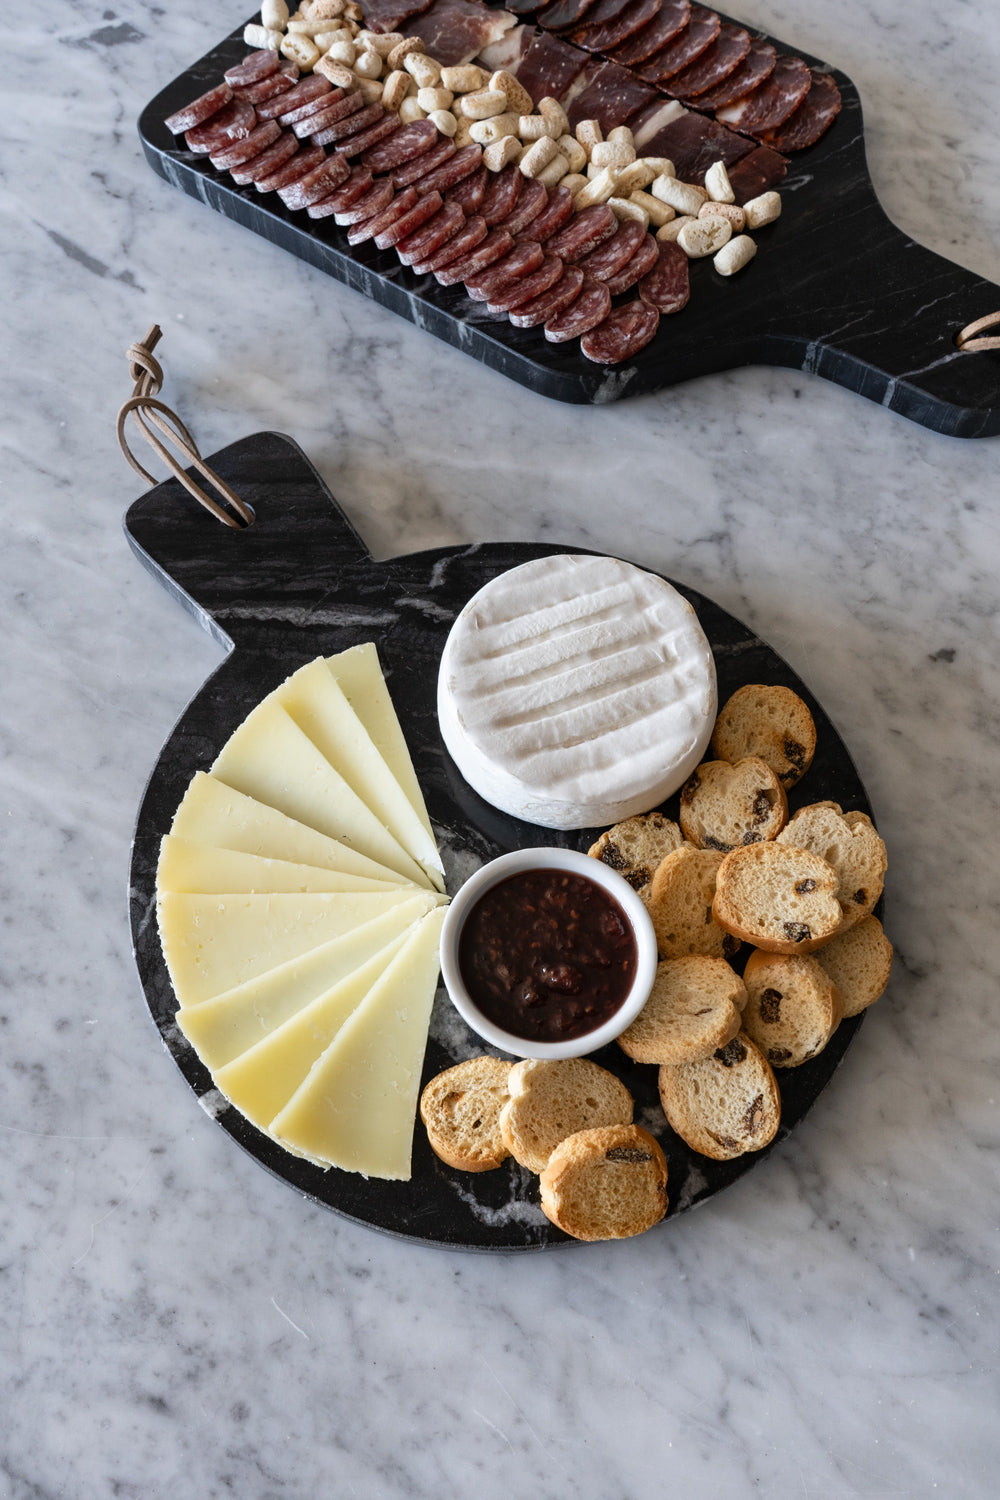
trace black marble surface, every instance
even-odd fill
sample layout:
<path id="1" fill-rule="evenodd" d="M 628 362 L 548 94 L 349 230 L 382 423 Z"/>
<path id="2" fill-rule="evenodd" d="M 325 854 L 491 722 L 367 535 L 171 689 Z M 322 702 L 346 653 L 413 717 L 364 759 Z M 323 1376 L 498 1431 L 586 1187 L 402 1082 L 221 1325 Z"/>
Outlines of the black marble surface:
<path id="1" fill-rule="evenodd" d="M 415 1133 L 412 1181 L 381 1182 L 334 1170 L 325 1172 L 284 1152 L 225 1103 L 174 1021 L 175 1003 L 160 949 L 155 916 L 155 869 L 159 843 L 195 770 L 208 769 L 224 742 L 253 706 L 305 660 L 374 639 L 442 849 L 451 890 L 481 862 L 512 848 L 554 843 L 586 850 L 594 836 L 588 830 L 559 835 L 507 817 L 483 802 L 459 777 L 440 741 L 435 710 L 437 664 L 452 620 L 473 592 L 495 575 L 530 559 L 566 550 L 551 544 L 479 544 L 375 562 L 311 464 L 292 439 L 265 431 L 236 443 L 207 460 L 256 511 L 249 529 L 232 532 L 209 515 L 172 479 L 133 503 L 124 521 L 127 537 L 140 562 L 231 651 L 187 709 L 162 750 L 139 808 L 131 861 L 130 916 L 135 957 L 149 1010 L 166 1047 L 205 1109 L 258 1161 L 298 1191 L 360 1223 L 412 1240 L 478 1250 L 520 1250 L 551 1246 L 567 1239 L 539 1213 L 536 1178 L 511 1163 L 492 1173 L 462 1174 L 435 1159 L 419 1124 Z M 721 702 L 742 682 L 783 682 L 806 698 L 816 719 L 819 741 L 815 763 L 789 798 L 791 808 L 825 798 L 870 813 L 870 805 L 849 753 L 809 689 L 770 647 L 710 600 L 682 587 L 698 613 L 715 652 Z M 625 1080 L 636 1100 L 636 1119 L 659 1136 L 669 1161 L 671 1218 L 746 1174 L 767 1152 L 720 1164 L 692 1153 L 668 1128 L 658 1104 L 655 1068 L 634 1064 L 614 1045 L 595 1056 Z M 779 1074 L 784 1117 L 775 1150 L 832 1077 L 864 1016 L 843 1023 L 824 1053 L 805 1066 Z M 425 1062 L 424 1079 L 481 1048 L 440 990 Z M 676 817 L 676 797 L 663 806 Z"/>
<path id="2" fill-rule="evenodd" d="M 381 252 L 371 243 L 352 248 L 332 219 L 316 222 L 285 208 L 276 194 L 261 195 L 251 186 L 241 188 L 169 134 L 162 119 L 218 80 L 224 70 L 245 54 L 241 27 L 169 84 L 145 108 L 138 123 L 142 147 L 151 166 L 169 183 L 537 393 L 571 403 L 604 403 L 660 389 L 700 375 L 754 363 L 788 366 L 820 375 L 935 431 L 964 438 L 1000 433 L 1000 353 L 961 354 L 954 337 L 966 324 L 1000 305 L 1000 288 L 915 243 L 890 221 L 875 195 L 866 161 L 861 101 L 850 79 L 833 69 L 845 102 L 841 115 L 818 145 L 793 157 L 783 190 L 782 219 L 759 232 L 757 259 L 736 277 L 722 278 L 707 260 L 692 263 L 692 297 L 684 312 L 663 320 L 655 340 L 630 363 L 608 369 L 590 363 L 577 343 L 550 345 L 539 330 L 520 330 L 467 297 L 461 287 L 440 288 L 433 276 L 417 276 L 390 251 Z M 816 67 L 827 65 L 777 41 L 778 51 L 795 51 Z"/>

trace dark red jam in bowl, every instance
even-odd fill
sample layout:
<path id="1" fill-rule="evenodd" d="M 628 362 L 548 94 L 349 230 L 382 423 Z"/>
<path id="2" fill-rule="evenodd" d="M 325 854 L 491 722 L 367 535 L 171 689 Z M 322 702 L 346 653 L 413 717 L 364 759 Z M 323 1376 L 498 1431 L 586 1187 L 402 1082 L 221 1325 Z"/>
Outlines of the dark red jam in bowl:
<path id="1" fill-rule="evenodd" d="M 560 1042 L 579 1038 L 605 1024 L 621 1007 L 634 981 L 638 958 L 637 939 L 621 905 L 596 882 L 568 871 L 549 868 L 519 872 L 502 880 L 485 892 L 471 909 L 462 926 L 458 948 L 459 973 L 470 996 L 483 1015 L 510 1034 L 537 1042 Z"/>

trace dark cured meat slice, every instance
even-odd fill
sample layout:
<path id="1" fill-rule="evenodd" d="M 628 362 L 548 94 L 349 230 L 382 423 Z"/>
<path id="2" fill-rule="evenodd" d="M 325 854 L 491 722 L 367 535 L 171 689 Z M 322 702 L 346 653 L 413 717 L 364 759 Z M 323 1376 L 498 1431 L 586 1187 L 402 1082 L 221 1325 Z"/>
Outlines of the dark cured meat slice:
<path id="1" fill-rule="evenodd" d="M 280 57 L 277 52 L 269 50 L 258 50 L 251 53 L 238 64 L 226 70 L 223 77 L 232 89 L 256 83 L 278 72 L 280 67 Z"/>
<path id="2" fill-rule="evenodd" d="M 774 188 L 783 180 L 787 170 L 786 159 L 769 147 L 761 146 L 752 151 L 728 171 L 737 204 L 742 205 L 764 192 Z"/>
<path id="3" fill-rule="evenodd" d="M 465 278 L 466 291 L 473 300 L 488 302 L 492 296 L 500 293 L 504 288 L 537 270 L 544 260 L 544 254 L 538 242 L 527 240 L 515 244 L 507 254 L 488 267 Z"/>
<path id="4" fill-rule="evenodd" d="M 701 183 L 705 173 L 715 161 L 721 160 L 729 167 L 754 149 L 752 142 L 737 134 L 715 120 L 693 111 L 684 114 L 663 128 L 643 146 L 643 155 L 667 157 L 673 161 L 677 177 L 686 182 Z"/>
<path id="5" fill-rule="evenodd" d="M 338 149 L 349 157 L 359 156 L 372 146 L 382 141 L 402 127 L 402 123 L 396 113 L 384 112 L 383 117 L 365 129 L 361 130 L 338 142 Z M 353 119 L 361 119 L 360 113 Z"/>
<path id="6" fill-rule="evenodd" d="M 467 255 L 488 236 L 488 228 L 481 216 L 477 215 L 468 219 L 458 230 L 452 239 L 448 240 L 436 253 L 422 262 L 413 262 L 413 269 L 416 274 L 436 273 L 440 270 Z"/>
<path id="7" fill-rule="evenodd" d="M 486 48 L 500 40 L 513 24 L 512 18 L 502 10 L 490 10 L 478 0 L 432 0 L 432 4 L 424 11 L 406 22 L 399 28 L 405 36 L 418 36 L 424 43 L 426 53 L 444 67 L 460 65 L 469 62 Z"/>
<path id="8" fill-rule="evenodd" d="M 539 29 L 518 66 L 516 78 L 536 102 L 545 97 L 561 99 L 589 61 L 588 54 Z"/>
<path id="9" fill-rule="evenodd" d="M 253 106 L 243 101 L 234 98 L 204 123 L 185 132 L 185 143 L 191 151 L 197 154 L 207 154 L 222 149 L 229 143 L 246 137 L 256 125 L 257 117 Z"/>
<path id="10" fill-rule="evenodd" d="M 391 182 L 384 178 L 373 182 L 371 187 L 359 198 L 343 209 L 335 212 L 335 218 L 338 225 L 345 226 L 370 218 L 389 205 L 393 199 L 394 191 Z"/>
<path id="11" fill-rule="evenodd" d="M 398 218 L 409 212 L 417 204 L 418 196 L 413 188 L 409 188 L 395 195 L 384 208 L 364 219 L 356 220 L 348 230 L 348 243 L 354 246 L 374 238 Z"/>
<path id="12" fill-rule="evenodd" d="M 355 167 L 343 184 L 326 197 L 308 207 L 308 213 L 310 218 L 324 218 L 343 212 L 361 199 L 371 188 L 373 181 L 371 172 L 362 167 Z"/>
<path id="13" fill-rule="evenodd" d="M 268 147 L 263 153 L 240 168 L 230 169 L 233 180 L 240 185 L 246 185 L 267 177 L 294 156 L 300 146 L 292 132 L 279 133 L 272 146 Z"/>
<path id="14" fill-rule="evenodd" d="M 513 241 L 508 232 L 500 229 L 492 229 L 469 253 L 450 261 L 435 272 L 437 280 L 443 285 L 451 285 L 475 275 L 507 254 L 513 247 Z"/>
<path id="15" fill-rule="evenodd" d="M 481 166 L 478 172 L 471 174 L 446 192 L 445 196 L 447 201 L 455 204 L 466 214 L 470 215 L 478 213 L 483 201 L 488 183 L 489 174 L 486 166 Z"/>
<path id="16" fill-rule="evenodd" d="M 559 231 L 550 238 L 546 245 L 547 252 L 558 256 L 569 264 L 576 263 L 595 249 L 615 232 L 619 224 L 612 210 L 605 204 L 589 207 L 578 213 Z"/>
<path id="17" fill-rule="evenodd" d="M 252 104 L 257 105 L 286 93 L 292 88 L 299 78 L 299 68 L 293 64 L 287 64 L 278 71 L 254 84 L 242 86 L 234 90 L 234 97 L 239 97 Z"/>
<path id="18" fill-rule="evenodd" d="M 604 10 L 604 5 L 596 7 L 585 16 L 584 23 L 570 34 L 570 39 L 577 45 L 589 51 L 608 53 L 617 45 L 625 41 L 657 16 L 660 6 L 660 0 L 624 0 L 624 4 L 616 0 L 608 0 L 608 4 L 616 5 L 614 12 L 598 20 L 598 10 Z"/>
<path id="19" fill-rule="evenodd" d="M 301 138 L 310 134 L 312 129 L 319 129 L 329 122 L 325 117 L 330 109 L 339 104 L 348 96 L 343 88 L 333 88 L 311 101 L 302 103 L 277 117 L 282 127 L 293 127 Z M 305 130 L 297 128 L 305 123 Z"/>
<path id="20" fill-rule="evenodd" d="M 337 138 L 337 133 L 334 129 L 344 120 L 360 112 L 364 105 L 364 97 L 358 90 L 325 105 L 320 114 L 308 117 L 306 123 L 307 128 L 306 132 L 315 144 L 327 145 Z M 298 127 L 295 134 L 299 134 Z"/>
<path id="21" fill-rule="evenodd" d="M 611 49 L 613 57 L 627 67 L 647 59 L 662 49 L 679 34 L 688 23 L 690 15 L 690 0 L 662 0 L 657 16 L 645 26 Z"/>
<path id="22" fill-rule="evenodd" d="M 172 134 L 177 135 L 203 124 L 232 100 L 233 92 L 229 84 L 222 82 L 167 118 L 164 122 L 167 128 Z"/>
<path id="23" fill-rule="evenodd" d="M 663 315 L 675 314 L 686 305 L 690 296 L 690 281 L 688 257 L 676 242 L 665 241 L 659 243 L 657 264 L 637 283 L 639 298 L 652 304 Z"/>
<path id="24" fill-rule="evenodd" d="M 539 11 L 536 19 L 541 28 L 558 33 L 571 30 L 580 23 L 587 12 L 595 5 L 595 0 L 554 0 Z"/>
<path id="25" fill-rule="evenodd" d="M 777 54 L 775 49 L 770 43 L 754 38 L 751 42 L 750 49 L 746 57 L 736 70 L 715 87 L 698 97 L 697 108 L 704 110 L 714 110 L 732 103 L 750 93 L 760 85 L 773 71 Z"/>
<path id="26" fill-rule="evenodd" d="M 611 296 L 605 284 L 584 278 L 583 288 L 566 308 L 545 320 L 545 338 L 550 342 L 561 343 L 583 335 L 600 324 L 607 316 L 611 309 Z"/>
<path id="27" fill-rule="evenodd" d="M 433 145 L 429 150 L 402 166 L 394 170 L 391 174 L 392 183 L 397 188 L 403 188 L 410 185 L 432 168 L 442 163 L 455 154 L 456 148 L 450 139 L 442 138 L 437 145 Z"/>
<path id="28" fill-rule="evenodd" d="M 646 228 L 640 220 L 627 220 L 611 236 L 577 263 L 584 272 L 595 280 L 608 281 L 620 272 L 631 259 L 646 236 Z"/>
<path id="29" fill-rule="evenodd" d="M 718 111 L 718 119 L 745 134 L 757 135 L 775 130 L 788 119 L 808 93 L 812 81 L 809 68 L 801 59 L 788 55 L 778 55 L 773 71 L 767 80 L 747 97 Z"/>
<path id="30" fill-rule="evenodd" d="M 375 242 L 379 249 L 386 249 L 394 246 L 421 227 L 438 212 L 443 203 L 440 193 L 434 192 L 425 195 L 408 211 L 386 228 L 375 235 Z"/>
<path id="31" fill-rule="evenodd" d="M 227 170 L 244 165 L 257 158 L 281 136 L 281 129 L 277 121 L 262 121 L 244 139 L 230 144 L 222 150 L 211 154 L 210 161 L 219 170 Z"/>
<path id="32" fill-rule="evenodd" d="M 826 131 L 840 112 L 842 101 L 839 88 L 830 75 L 811 70 L 812 83 L 808 94 L 794 112 L 777 130 L 761 135 L 762 141 L 775 150 L 784 153 L 802 150 L 814 144 Z"/>
<path id="33" fill-rule="evenodd" d="M 367 167 L 374 173 L 388 172 L 416 158 L 429 150 L 440 137 L 433 120 L 419 119 L 405 124 L 385 141 L 369 149 L 362 157 L 361 164 Z"/>
<path id="34" fill-rule="evenodd" d="M 532 15 L 538 8 L 537 0 L 509 0 L 505 5 L 505 9 L 518 16 L 525 15 Z"/>
<path id="35" fill-rule="evenodd" d="M 288 208 L 297 210 L 319 201 L 344 182 L 351 172 L 345 159 L 335 153 L 325 158 L 320 166 L 280 190 L 279 195 Z"/>
<path id="36" fill-rule="evenodd" d="M 656 103 L 641 111 L 630 120 L 629 126 L 633 133 L 635 148 L 639 156 L 648 155 L 647 143 L 655 139 L 664 127 L 684 114 L 684 107 L 676 100 L 669 100 L 658 94 Z"/>
<path id="37" fill-rule="evenodd" d="M 565 226 L 573 216 L 574 210 L 572 195 L 567 187 L 561 185 L 549 190 L 548 204 L 531 223 L 532 237 L 544 244 L 553 235 Z"/>
<path id="38" fill-rule="evenodd" d="M 721 19 L 713 12 L 693 3 L 687 26 L 664 48 L 636 67 L 636 71 L 640 77 L 663 88 L 673 76 L 689 65 L 705 51 L 717 37 L 721 28 Z"/>
<path id="39" fill-rule="evenodd" d="M 605 280 L 605 284 L 612 296 L 617 296 L 630 289 L 656 266 L 658 259 L 659 246 L 653 235 L 647 233 L 628 262 L 616 275 Z"/>
<path id="40" fill-rule="evenodd" d="M 670 80 L 670 93 L 685 102 L 695 101 L 696 107 L 700 95 L 721 82 L 735 70 L 749 53 L 751 36 L 743 28 L 723 22 L 718 36 L 700 57 Z"/>
<path id="41" fill-rule="evenodd" d="M 295 83 L 291 89 L 261 103 L 257 108 L 259 118 L 277 118 L 301 104 L 309 103 L 332 91 L 332 85 L 323 75 L 314 73 L 306 76 Z"/>
<path id="42" fill-rule="evenodd" d="M 534 222 L 547 206 L 549 194 L 544 184 L 534 179 L 525 179 L 523 188 L 511 213 L 501 221 L 501 226 L 516 236 L 531 226 L 531 238 L 535 238 L 533 230 Z"/>
<path id="43" fill-rule="evenodd" d="M 482 162 L 482 148 L 475 142 L 458 149 L 449 159 L 417 179 L 414 185 L 419 193 L 440 192 L 455 185 L 478 170 Z"/>
<path id="44" fill-rule="evenodd" d="M 333 139 L 339 142 L 364 132 L 371 126 L 380 122 L 385 116 L 385 112 L 380 102 L 376 101 L 351 113 L 328 127 L 324 134 L 331 134 Z M 398 117 L 394 117 L 399 124 Z"/>
<path id="45" fill-rule="evenodd" d="M 509 312 L 511 323 L 520 328 L 535 327 L 567 308 L 578 295 L 584 283 L 584 273 L 576 266 L 565 266 L 559 279 L 548 291 L 525 302 L 516 304 Z"/>
<path id="46" fill-rule="evenodd" d="M 387 33 L 399 31 L 404 22 L 429 7 L 431 0 L 363 0 L 363 11 L 365 24 L 368 29 L 382 33 Z"/>
<path id="47" fill-rule="evenodd" d="M 512 307 L 550 290 L 563 274 L 564 264 L 557 256 L 544 256 L 537 269 L 492 292 L 487 301 L 489 311 L 497 313 L 510 311 Z"/>
<path id="48" fill-rule="evenodd" d="M 611 312 L 600 324 L 581 338 L 581 352 L 589 359 L 600 364 L 618 364 L 637 355 L 655 336 L 659 323 L 659 312 L 653 305 L 639 300 L 634 300 Z"/>
<path id="49" fill-rule="evenodd" d="M 511 165 L 501 169 L 487 185 L 480 211 L 489 228 L 499 224 L 512 212 L 519 198 L 525 179 L 515 166 Z"/>
<path id="50" fill-rule="evenodd" d="M 411 266 L 431 258 L 454 237 L 465 222 L 465 215 L 459 205 L 446 201 L 423 225 L 397 241 L 396 250 L 402 262 Z"/>
<path id="51" fill-rule="evenodd" d="M 586 87 L 572 101 L 567 112 L 571 131 L 584 119 L 596 119 L 605 133 L 616 126 L 625 124 L 632 115 L 656 101 L 656 91 L 618 63 L 609 60 L 600 64 L 591 77 Z"/>
<path id="52" fill-rule="evenodd" d="M 322 147 L 310 146 L 298 150 L 296 154 L 284 164 L 264 177 L 255 178 L 256 191 L 263 193 L 275 191 L 287 186 L 321 165 L 326 158 Z"/>

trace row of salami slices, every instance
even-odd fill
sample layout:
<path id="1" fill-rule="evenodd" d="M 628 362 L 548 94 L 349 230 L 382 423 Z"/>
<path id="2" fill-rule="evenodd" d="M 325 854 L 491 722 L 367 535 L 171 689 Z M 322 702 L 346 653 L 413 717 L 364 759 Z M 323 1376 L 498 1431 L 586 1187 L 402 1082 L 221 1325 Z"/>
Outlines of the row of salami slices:
<path id="1" fill-rule="evenodd" d="M 372 29 L 421 36 L 429 53 L 443 63 L 468 60 L 481 37 L 504 54 L 495 64 L 512 70 L 533 97 L 587 96 L 580 118 L 598 118 L 603 108 L 613 113 L 612 124 L 622 124 L 667 96 L 781 154 L 813 145 L 830 126 L 841 108 L 840 90 L 830 75 L 810 68 L 800 57 L 778 53 L 774 45 L 688 0 L 507 0 L 510 23 L 523 16 L 536 24 L 510 28 L 498 45 L 496 14 L 479 0 L 363 0 L 365 23 Z"/>
<path id="2" fill-rule="evenodd" d="M 561 186 L 551 190 L 512 167 L 489 174 L 477 144 L 456 148 L 428 119 L 406 123 L 377 103 L 366 105 L 360 91 L 335 88 L 319 73 L 299 79 L 273 52 L 257 52 L 226 73 L 223 82 L 168 118 L 167 127 L 240 184 L 276 192 L 289 209 L 306 211 L 315 221 L 333 216 L 353 247 L 372 241 L 381 251 L 391 248 L 418 274 L 433 274 L 442 285 L 463 284 L 470 297 L 522 328 L 542 327 L 547 341 L 561 343 L 580 337 L 582 353 L 595 362 L 614 365 L 637 354 L 655 336 L 661 314 L 679 311 L 689 299 L 687 258 L 676 244 L 658 242 L 635 219 L 620 223 L 607 204 L 575 212 L 571 193 Z M 616 306 L 614 300 L 635 289 L 638 295 Z"/>

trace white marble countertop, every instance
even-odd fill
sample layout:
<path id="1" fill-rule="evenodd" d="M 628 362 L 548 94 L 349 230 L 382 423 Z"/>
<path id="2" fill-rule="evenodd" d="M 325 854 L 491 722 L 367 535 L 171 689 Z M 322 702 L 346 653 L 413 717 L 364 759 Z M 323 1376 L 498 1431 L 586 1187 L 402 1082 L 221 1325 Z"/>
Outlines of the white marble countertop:
<path id="1" fill-rule="evenodd" d="M 243 18 L 240 4 L 53 1 L 19 19 L 4 97 L 3 547 L 0 1019 L 0 1495 L 7 1497 L 405 1497 L 459 1493 L 604 1500 L 678 1493 L 695 1499 L 994 1496 L 998 1456 L 997 1033 L 991 1020 L 1000 972 L 994 825 L 998 809 L 997 440 L 947 440 L 806 374 L 752 367 L 601 409 L 565 407 L 535 397 L 169 188 L 144 165 L 133 123 L 145 101 Z M 151 1028 L 131 960 L 125 904 L 129 841 L 144 782 L 170 729 L 220 651 L 136 564 L 121 535 L 120 515 L 142 489 L 114 445 L 114 413 L 129 389 L 124 348 L 160 321 L 166 390 L 206 451 L 269 427 L 298 439 L 378 557 L 478 539 L 550 540 L 629 556 L 708 593 L 763 634 L 809 682 L 853 750 L 890 849 L 887 922 L 899 954 L 893 979 L 830 1087 L 795 1134 L 736 1187 L 641 1239 L 530 1256 L 475 1256 L 390 1241 L 304 1201 L 251 1160 L 202 1112 Z M 1000 283 L 1000 175 L 994 123 L 1000 17 L 990 1 L 887 0 L 873 11 L 858 0 L 744 0 L 739 16 L 841 66 L 863 94 L 873 178 L 890 216 L 929 247 Z"/>

